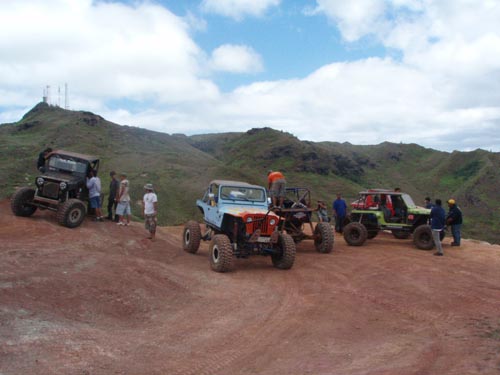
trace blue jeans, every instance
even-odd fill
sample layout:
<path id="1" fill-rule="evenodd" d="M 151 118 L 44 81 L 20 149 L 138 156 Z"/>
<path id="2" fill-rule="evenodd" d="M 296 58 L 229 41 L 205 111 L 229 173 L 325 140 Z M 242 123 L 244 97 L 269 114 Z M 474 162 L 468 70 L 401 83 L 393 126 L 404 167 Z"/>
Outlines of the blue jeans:
<path id="1" fill-rule="evenodd" d="M 460 245 L 461 237 L 461 228 L 462 224 L 454 224 L 456 225 L 451 225 L 451 230 L 454 241 L 453 242 L 458 245 Z"/>

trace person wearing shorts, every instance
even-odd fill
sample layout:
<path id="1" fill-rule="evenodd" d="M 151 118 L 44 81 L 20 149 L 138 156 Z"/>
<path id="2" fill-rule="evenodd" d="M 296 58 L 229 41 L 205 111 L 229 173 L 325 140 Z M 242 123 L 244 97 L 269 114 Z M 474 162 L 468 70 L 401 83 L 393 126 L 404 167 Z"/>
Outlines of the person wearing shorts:
<path id="1" fill-rule="evenodd" d="M 118 194 L 116 199 L 117 203 L 116 213 L 119 217 L 119 221 L 118 221 L 117 225 L 125 225 L 125 226 L 129 225 L 131 212 L 130 206 L 129 183 L 126 174 L 122 173 L 120 176 L 120 186 Z"/>
<path id="2" fill-rule="evenodd" d="M 278 171 L 274 171 L 270 170 L 268 173 L 268 187 L 269 189 L 273 207 L 277 207 L 279 201 L 279 207 L 283 209 L 283 204 L 286 193 L 286 181 L 284 175 Z"/>
<path id="3" fill-rule="evenodd" d="M 143 198 L 143 212 L 145 220 L 145 229 L 149 231 L 149 235 L 148 239 L 154 241 L 155 237 L 157 222 L 157 203 L 158 201 L 157 196 L 154 192 L 153 184 L 145 184 L 144 188 L 146 192 Z"/>
<path id="4" fill-rule="evenodd" d="M 86 185 L 89 191 L 89 198 L 90 208 L 95 209 L 95 221 L 103 222 L 103 216 L 101 210 L 101 202 L 100 198 L 101 192 L 101 183 L 100 179 L 96 175 L 96 170 L 91 170 L 87 179 Z"/>

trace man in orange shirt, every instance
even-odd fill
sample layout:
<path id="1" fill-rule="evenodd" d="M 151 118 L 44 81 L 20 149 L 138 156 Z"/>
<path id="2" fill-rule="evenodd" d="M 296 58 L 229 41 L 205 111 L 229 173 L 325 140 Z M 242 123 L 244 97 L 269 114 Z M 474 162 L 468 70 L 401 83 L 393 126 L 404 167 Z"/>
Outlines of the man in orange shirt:
<path id="1" fill-rule="evenodd" d="M 268 187 L 269 189 L 273 207 L 276 207 L 278 198 L 279 198 L 279 207 L 283 208 L 283 204 L 286 193 L 286 181 L 284 175 L 278 171 L 274 171 L 270 170 L 268 173 Z"/>

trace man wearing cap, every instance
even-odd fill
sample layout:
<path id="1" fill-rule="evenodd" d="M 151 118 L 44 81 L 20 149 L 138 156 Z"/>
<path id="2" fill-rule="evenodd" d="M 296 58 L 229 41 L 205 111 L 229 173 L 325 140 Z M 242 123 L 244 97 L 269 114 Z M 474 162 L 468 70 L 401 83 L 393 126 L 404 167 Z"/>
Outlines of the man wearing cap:
<path id="1" fill-rule="evenodd" d="M 145 227 L 150 233 L 148 239 L 154 240 L 156 231 L 157 221 L 157 196 L 154 192 L 154 189 L 152 184 L 149 183 L 144 186 L 145 192 L 143 199 L 143 213 L 145 220 Z"/>
<path id="2" fill-rule="evenodd" d="M 446 220 L 447 224 L 451 226 L 451 228 L 453 239 L 451 246 L 460 246 L 461 238 L 462 214 L 454 199 L 449 199 L 448 201 L 449 211 Z"/>
<path id="3" fill-rule="evenodd" d="M 116 178 L 116 172 L 111 170 L 110 175 L 111 179 L 109 187 L 109 192 L 107 209 L 108 213 L 107 219 L 110 220 L 118 222 L 118 214 L 117 216 L 115 212 L 115 217 L 113 220 L 113 208 L 116 212 L 117 201 L 116 203 L 116 198 L 118 193 L 119 185 L 120 185 L 117 179 Z"/>
<path id="4" fill-rule="evenodd" d="M 279 207 L 283 208 L 284 199 L 286 194 L 286 181 L 284 176 L 281 172 L 269 170 L 268 173 L 268 187 L 269 189 L 273 207 L 276 207 L 278 204 L 279 199 Z"/>

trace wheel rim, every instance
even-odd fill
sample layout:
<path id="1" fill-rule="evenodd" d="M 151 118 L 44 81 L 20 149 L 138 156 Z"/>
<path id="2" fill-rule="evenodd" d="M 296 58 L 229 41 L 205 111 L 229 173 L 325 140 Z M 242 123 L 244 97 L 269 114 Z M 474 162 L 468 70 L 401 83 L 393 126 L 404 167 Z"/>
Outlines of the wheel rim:
<path id="1" fill-rule="evenodd" d="M 215 264 L 216 263 L 219 261 L 219 251 L 217 246 L 215 245 L 214 245 L 212 253 L 212 258 Z"/>
<path id="2" fill-rule="evenodd" d="M 82 216 L 81 211 L 77 208 L 71 210 L 68 217 L 69 217 L 69 221 L 73 223 L 77 222 L 81 217 Z"/>
<path id="3" fill-rule="evenodd" d="M 184 237 L 185 245 L 189 245 L 190 241 L 190 233 L 189 229 L 186 229 Z"/>
<path id="4" fill-rule="evenodd" d="M 360 237 L 360 232 L 357 230 L 352 230 L 350 233 L 349 237 L 353 240 L 358 240 Z"/>

